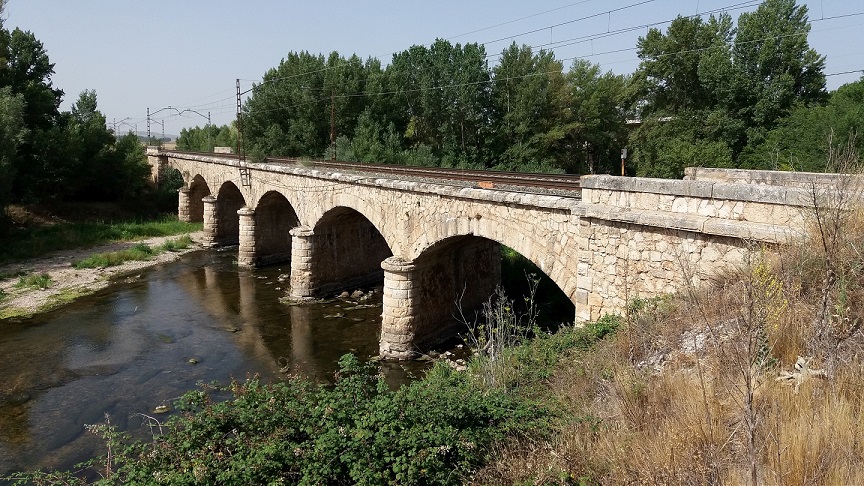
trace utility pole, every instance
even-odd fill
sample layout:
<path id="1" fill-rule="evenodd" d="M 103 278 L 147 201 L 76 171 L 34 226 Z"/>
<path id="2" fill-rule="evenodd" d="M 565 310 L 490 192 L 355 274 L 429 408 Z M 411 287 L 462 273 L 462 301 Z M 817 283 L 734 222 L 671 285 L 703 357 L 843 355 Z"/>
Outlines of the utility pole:
<path id="1" fill-rule="evenodd" d="M 150 111 L 148 106 L 147 108 L 147 143 L 149 143 L 150 138 L 151 134 L 150 123 Z"/>
<path id="2" fill-rule="evenodd" d="M 332 160 L 336 161 L 337 157 L 336 156 L 335 130 L 335 87 L 331 91 L 331 120 L 330 140 L 332 152 Z"/>
<path id="3" fill-rule="evenodd" d="M 621 175 L 624 176 L 625 174 L 625 160 L 627 156 L 627 148 L 623 148 L 621 151 Z"/>
<path id="4" fill-rule="evenodd" d="M 243 146 L 243 132 L 242 109 L 242 102 L 241 100 L 242 94 L 240 86 L 240 80 L 239 77 L 236 81 L 236 88 L 237 126 L 238 134 L 237 141 L 238 163 L 240 171 L 241 183 L 244 187 L 251 187 L 251 174 L 247 165 Z"/>

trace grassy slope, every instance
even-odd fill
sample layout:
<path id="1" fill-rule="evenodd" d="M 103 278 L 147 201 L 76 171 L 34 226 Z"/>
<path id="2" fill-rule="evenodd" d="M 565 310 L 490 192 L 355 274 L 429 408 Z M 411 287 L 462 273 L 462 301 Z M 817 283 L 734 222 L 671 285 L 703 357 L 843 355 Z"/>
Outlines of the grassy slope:
<path id="1" fill-rule="evenodd" d="M 11 262 L 40 257 L 54 251 L 93 246 L 118 241 L 129 241 L 151 237 L 176 235 L 201 230 L 201 223 L 184 223 L 171 216 L 152 221 L 55 223 L 11 230 L 5 237 L 0 237 L 0 265 Z"/>
<path id="2" fill-rule="evenodd" d="M 497 450 L 495 457 L 478 475 L 477 484 L 864 484 L 864 370 L 864 339 L 860 326 L 864 319 L 864 233 L 864 212 L 832 211 L 828 206 L 821 216 L 821 231 L 814 229 L 812 241 L 755 255 L 749 263 L 719 278 L 714 288 L 688 291 L 667 298 L 635 302 L 621 331 L 587 353 L 565 356 L 544 384 L 540 400 L 557 418 L 547 433 L 515 438 Z M 807 364 L 796 370 L 799 355 Z"/>

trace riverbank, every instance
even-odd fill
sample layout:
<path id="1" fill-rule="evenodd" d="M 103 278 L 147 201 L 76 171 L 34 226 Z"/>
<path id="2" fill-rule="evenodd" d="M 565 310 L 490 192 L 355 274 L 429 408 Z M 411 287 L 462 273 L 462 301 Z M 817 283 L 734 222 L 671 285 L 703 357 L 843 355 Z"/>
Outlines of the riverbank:
<path id="1" fill-rule="evenodd" d="M 179 235 L 155 237 L 55 252 L 43 257 L 0 266 L 0 320 L 26 317 L 53 309 L 105 288 L 114 280 L 122 276 L 131 275 L 133 279 L 135 272 L 148 267 L 173 261 L 186 253 L 200 249 L 203 233 L 200 231 L 189 234 L 193 244 L 182 250 L 162 252 L 147 260 L 130 261 L 114 266 L 103 268 L 73 268 L 72 263 L 99 254 L 119 251 L 143 244 L 153 247 L 161 246 L 170 240 L 176 240 Z M 41 278 L 41 284 L 28 285 L 24 284 L 30 278 Z"/>

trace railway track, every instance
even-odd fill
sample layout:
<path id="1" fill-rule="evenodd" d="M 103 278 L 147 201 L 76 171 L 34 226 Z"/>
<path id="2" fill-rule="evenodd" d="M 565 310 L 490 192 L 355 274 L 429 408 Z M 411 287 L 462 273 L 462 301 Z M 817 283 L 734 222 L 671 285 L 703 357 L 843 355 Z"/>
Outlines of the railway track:
<path id="1" fill-rule="evenodd" d="M 271 163 L 341 171 L 381 174 L 428 179 L 468 182 L 477 187 L 488 189 L 517 187 L 549 190 L 557 192 L 580 192 L 580 176 L 571 174 L 545 174 L 464 169 L 458 169 L 377 164 L 356 163 L 298 159 L 287 157 L 267 157 L 267 163 Z M 229 155 L 199 152 L 171 151 L 180 154 L 200 155 L 233 158 Z"/>

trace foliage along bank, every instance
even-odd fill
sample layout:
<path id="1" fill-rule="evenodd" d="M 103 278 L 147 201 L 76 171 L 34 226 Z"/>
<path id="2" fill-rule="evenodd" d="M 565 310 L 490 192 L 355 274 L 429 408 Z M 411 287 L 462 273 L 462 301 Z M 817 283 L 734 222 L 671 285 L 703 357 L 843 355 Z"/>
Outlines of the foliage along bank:
<path id="1" fill-rule="evenodd" d="M 386 68 L 379 59 L 292 51 L 255 86 L 244 108 L 245 144 L 252 157 L 270 156 L 322 157 L 365 162 L 575 173 L 616 173 L 620 168 L 620 149 L 629 147 L 628 174 L 680 178 L 686 166 L 735 167 L 765 169 L 826 170 L 823 146 L 833 130 L 836 144 L 864 125 L 860 93 L 863 80 L 830 94 L 826 91 L 825 58 L 809 47 L 807 7 L 790 0 L 766 0 L 753 12 L 742 13 L 735 23 L 727 12 L 707 17 L 677 17 L 665 31 L 652 27 L 636 44 L 641 66 L 630 76 L 617 76 L 583 59 L 575 59 L 567 70 L 553 52 L 512 44 L 498 54 L 488 54 L 480 43 L 454 44 L 438 38 L 431 46 L 414 46 L 393 56 Z"/>
<path id="2" fill-rule="evenodd" d="M 176 195 L 170 192 L 178 187 L 164 188 L 162 193 L 154 193 L 148 182 L 150 169 L 138 137 L 132 133 L 119 137 L 107 128 L 105 116 L 98 110 L 96 92 L 84 90 L 68 112 L 58 110 L 65 92 L 53 86 L 52 79 L 54 68 L 43 45 L 33 33 L 19 29 L 9 30 L 0 18 L 0 235 L 4 229 L 2 208 L 11 203 L 54 203 L 79 200 L 116 201 L 133 208 L 156 210 L 176 207 Z M 4 2 L 0 2 L 1 13 Z"/>
<path id="3" fill-rule="evenodd" d="M 542 432 L 555 411 L 534 398 L 544 378 L 550 376 L 560 357 L 586 349 L 616 329 L 619 320 L 609 317 L 580 329 L 570 327 L 553 334 L 542 334 L 518 347 L 505 350 L 496 358 L 505 364 L 491 368 L 487 357 L 472 359 L 468 372 L 456 372 L 441 361 L 422 379 L 392 391 L 380 375 L 375 364 L 362 364 L 352 355 L 343 356 L 333 385 L 316 385 L 298 377 L 289 377 L 284 383 L 268 384 L 256 378 L 222 387 L 210 386 L 188 393 L 175 404 L 181 412 L 153 429 L 161 431 L 150 441 L 131 441 L 106 423 L 89 427 L 105 439 L 111 453 L 91 464 L 103 478 L 98 484 L 370 484 L 466 484 L 490 457 L 496 444 L 531 431 Z M 84 482 L 67 473 L 39 472 L 18 479 L 23 483 L 72 484 Z M 487 373 L 491 370 L 507 378 L 490 382 Z"/>

